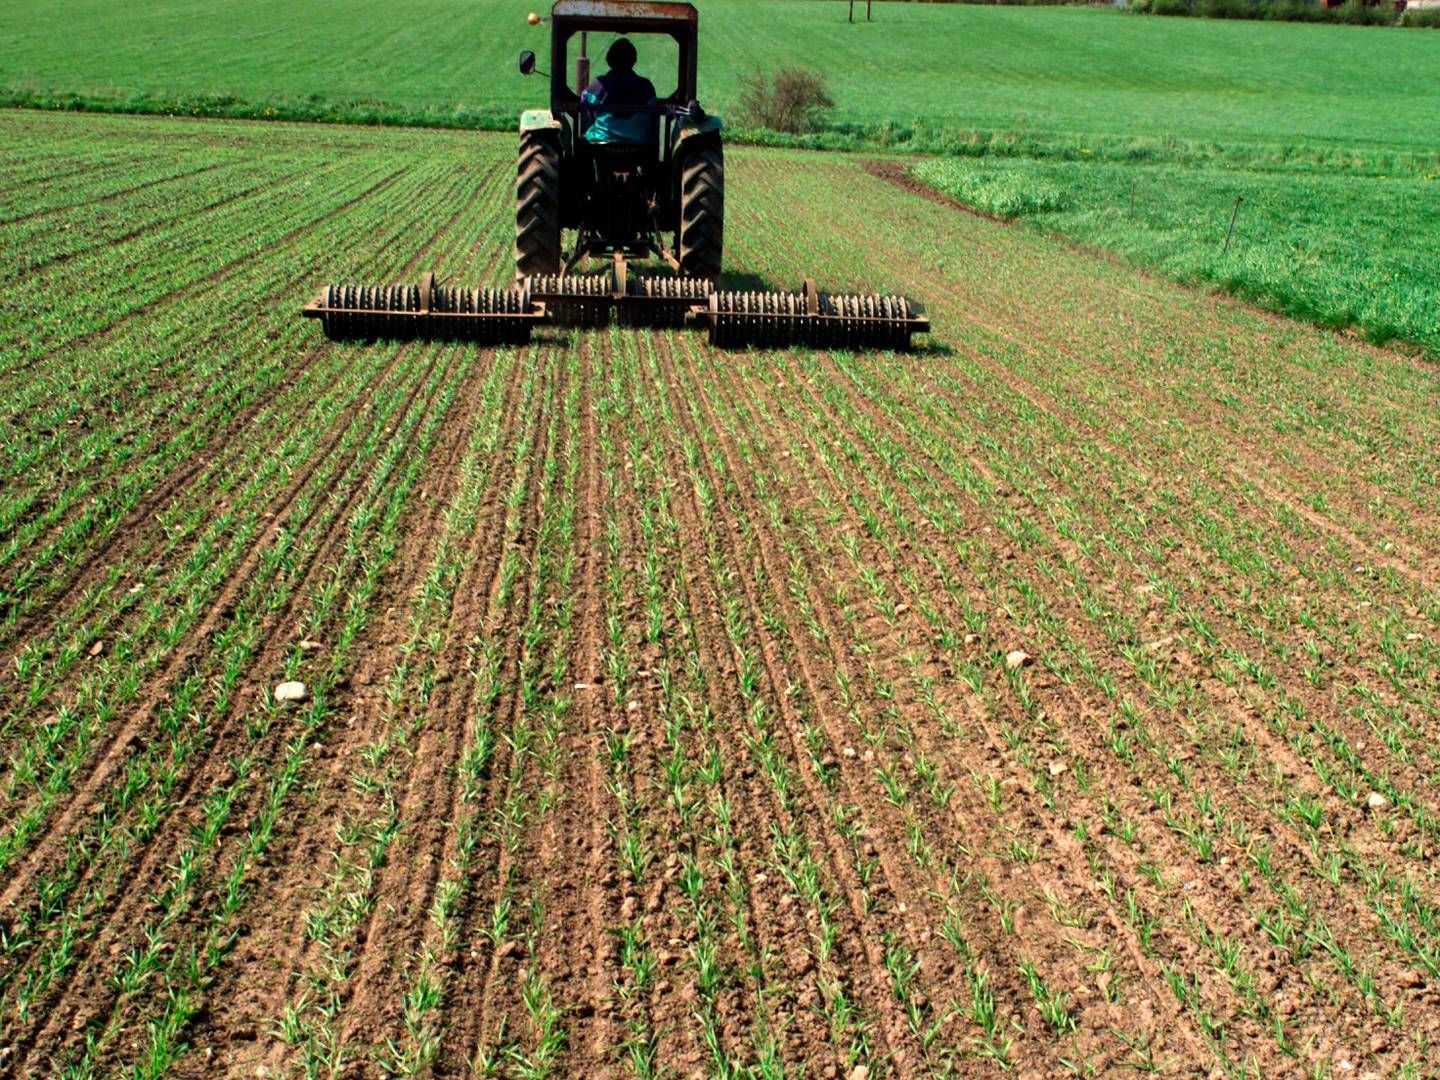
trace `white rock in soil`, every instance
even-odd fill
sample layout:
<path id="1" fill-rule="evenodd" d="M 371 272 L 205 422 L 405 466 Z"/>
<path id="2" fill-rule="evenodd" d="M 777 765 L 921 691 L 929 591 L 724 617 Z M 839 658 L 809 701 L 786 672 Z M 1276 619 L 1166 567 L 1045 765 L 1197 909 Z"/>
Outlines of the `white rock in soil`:
<path id="1" fill-rule="evenodd" d="M 293 681 L 280 683 L 275 689 L 274 698 L 277 702 L 302 702 L 308 699 L 309 693 L 307 686 L 303 682 Z"/>
<path id="2" fill-rule="evenodd" d="M 1030 662 L 1031 658 L 1029 654 L 1023 650 L 1017 649 L 1009 652 L 1005 658 L 1005 662 L 1007 670 L 1015 670 Z"/>
<path id="3" fill-rule="evenodd" d="M 1383 795 L 1377 792 L 1371 792 L 1367 799 L 1367 805 L 1372 809 L 1381 809 L 1388 805 L 1388 799 Z"/>

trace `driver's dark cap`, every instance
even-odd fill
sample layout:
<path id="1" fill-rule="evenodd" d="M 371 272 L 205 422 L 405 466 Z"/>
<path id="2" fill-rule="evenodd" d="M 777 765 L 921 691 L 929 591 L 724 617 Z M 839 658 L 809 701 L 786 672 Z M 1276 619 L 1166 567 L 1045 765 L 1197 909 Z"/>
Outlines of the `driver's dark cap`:
<path id="1" fill-rule="evenodd" d="M 637 60 L 637 52 L 635 47 L 627 38 L 620 38 L 610 45 L 606 53 L 606 61 L 611 69 L 628 70 L 633 69 Z"/>

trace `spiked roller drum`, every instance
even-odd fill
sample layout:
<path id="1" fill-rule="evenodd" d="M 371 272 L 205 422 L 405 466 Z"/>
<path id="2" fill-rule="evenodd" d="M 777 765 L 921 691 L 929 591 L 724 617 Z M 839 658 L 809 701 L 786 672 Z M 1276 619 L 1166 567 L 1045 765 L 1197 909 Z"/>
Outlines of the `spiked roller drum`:
<path id="1" fill-rule="evenodd" d="M 842 349 L 909 349 L 911 334 L 930 331 L 930 323 L 919 306 L 901 296 L 878 294 L 827 294 L 818 292 L 811 280 L 799 291 L 715 292 L 709 298 L 707 306 L 693 310 L 692 319 L 709 325 L 711 344 L 725 349 L 749 345 L 780 348 L 798 345 Z"/>
<path id="2" fill-rule="evenodd" d="M 708 326 L 711 343 L 720 348 L 809 346 L 836 349 L 908 349 L 914 333 L 930 331 L 930 323 L 919 306 L 896 294 L 821 294 L 808 279 L 799 291 L 715 291 L 709 280 L 675 275 L 629 275 L 622 257 L 608 273 L 529 276 L 507 289 L 468 289 L 436 286 L 430 273 L 420 283 L 379 286 L 327 285 L 302 312 L 322 321 L 327 336 L 337 339 L 418 338 L 472 341 L 487 344 L 516 344 L 528 341 L 533 324 L 544 321 L 578 328 L 608 325 L 613 314 L 621 325 L 640 327 L 678 327 L 690 322 Z"/>
<path id="3" fill-rule="evenodd" d="M 613 292 L 612 280 L 609 274 L 576 274 L 572 275 L 540 275 L 521 279 L 532 300 L 543 305 L 548 319 L 561 325 L 581 327 L 593 327 L 608 324 Z"/>
<path id="4" fill-rule="evenodd" d="M 713 292 L 713 284 L 707 279 L 672 276 L 636 276 L 627 282 L 627 302 L 618 309 L 619 320 L 625 325 L 640 326 L 682 327 L 691 309 L 706 304 Z"/>
<path id="5" fill-rule="evenodd" d="M 320 319 L 327 337 L 337 340 L 409 339 L 462 340 L 486 344 L 518 344 L 528 342 L 532 326 L 540 317 L 523 287 L 503 289 L 469 289 L 435 286 L 432 274 L 425 274 L 420 283 L 377 286 L 328 285 L 302 310 L 304 316 Z"/>

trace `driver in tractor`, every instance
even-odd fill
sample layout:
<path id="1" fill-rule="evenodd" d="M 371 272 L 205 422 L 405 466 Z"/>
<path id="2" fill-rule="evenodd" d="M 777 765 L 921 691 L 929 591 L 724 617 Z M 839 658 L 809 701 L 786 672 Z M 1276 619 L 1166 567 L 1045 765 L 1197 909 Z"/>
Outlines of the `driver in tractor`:
<path id="1" fill-rule="evenodd" d="M 650 80 L 636 73 L 637 51 L 629 40 L 622 37 L 610 45 L 605 57 L 609 70 L 591 82 L 581 95 L 583 104 L 600 107 L 593 114 L 584 136 L 590 144 L 616 146 L 654 146 L 657 142 L 657 117 L 651 110 L 657 103 L 656 91 Z"/>

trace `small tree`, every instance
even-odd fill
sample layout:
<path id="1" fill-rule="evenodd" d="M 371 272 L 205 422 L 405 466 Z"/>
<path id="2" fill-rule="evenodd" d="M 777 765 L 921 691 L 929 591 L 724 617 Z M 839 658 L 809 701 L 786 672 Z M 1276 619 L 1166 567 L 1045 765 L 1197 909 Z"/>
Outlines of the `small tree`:
<path id="1" fill-rule="evenodd" d="M 834 107 L 823 76 L 803 69 L 787 68 L 768 76 L 761 70 L 741 77 L 738 118 L 745 126 L 768 128 L 776 132 L 801 133 L 815 130 L 822 125 L 822 113 Z"/>

